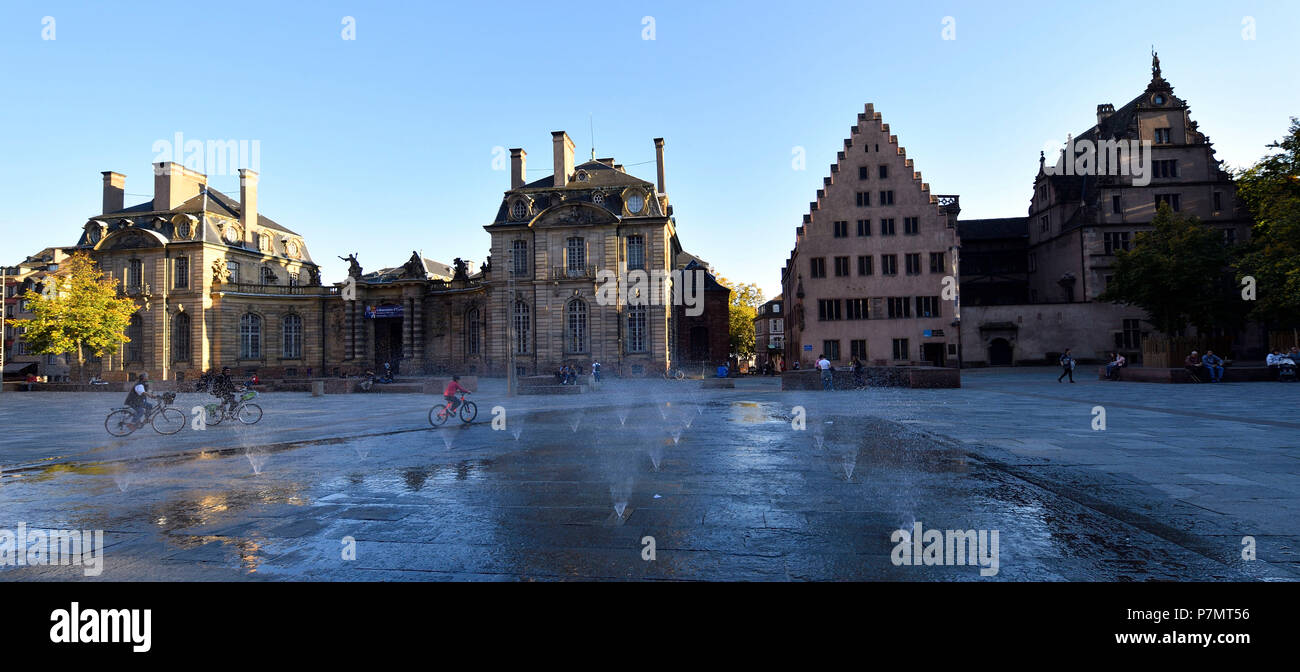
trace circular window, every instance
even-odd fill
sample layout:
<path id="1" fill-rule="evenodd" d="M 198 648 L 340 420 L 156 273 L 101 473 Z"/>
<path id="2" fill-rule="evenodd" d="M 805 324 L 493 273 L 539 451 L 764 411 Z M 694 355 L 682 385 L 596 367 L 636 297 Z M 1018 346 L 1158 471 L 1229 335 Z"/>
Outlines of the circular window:
<path id="1" fill-rule="evenodd" d="M 587 182 L 589 179 L 589 174 L 585 170 L 581 170 L 576 173 L 577 181 L 582 182 Z"/>
<path id="2" fill-rule="evenodd" d="M 190 226 L 188 222 L 182 222 L 176 226 L 176 234 L 178 238 L 187 239 L 190 237 Z"/>
<path id="3" fill-rule="evenodd" d="M 527 206 L 525 202 L 520 199 L 513 204 L 511 212 L 514 220 L 523 220 L 527 214 Z"/>
<path id="4" fill-rule="evenodd" d="M 224 232 L 224 236 L 227 241 L 232 244 L 239 242 L 240 238 L 239 231 L 234 226 L 227 226 Z"/>
<path id="5" fill-rule="evenodd" d="M 286 251 L 289 256 L 296 257 L 299 255 L 299 247 L 297 241 L 289 241 L 286 246 Z"/>
<path id="6" fill-rule="evenodd" d="M 592 197 L 592 201 L 594 204 L 601 205 L 604 203 L 604 194 L 600 192 L 595 192 Z"/>
<path id="7" fill-rule="evenodd" d="M 628 197 L 626 203 L 628 211 L 632 213 L 640 213 L 644 205 L 644 198 L 639 194 L 635 194 Z"/>

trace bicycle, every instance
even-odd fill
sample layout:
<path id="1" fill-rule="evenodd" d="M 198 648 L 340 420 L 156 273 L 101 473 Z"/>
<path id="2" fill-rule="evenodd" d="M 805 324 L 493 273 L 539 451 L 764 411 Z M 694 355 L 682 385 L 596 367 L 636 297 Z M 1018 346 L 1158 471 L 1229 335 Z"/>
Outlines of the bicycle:
<path id="1" fill-rule="evenodd" d="M 669 368 L 664 371 L 663 376 L 666 380 L 683 380 L 685 377 L 685 372 L 678 368 Z"/>
<path id="2" fill-rule="evenodd" d="M 465 392 L 458 392 L 459 411 L 451 411 L 452 401 L 447 401 L 444 405 L 432 407 L 429 413 L 428 420 L 432 426 L 437 427 L 444 425 L 452 416 L 459 414 L 463 424 L 469 424 L 477 417 L 477 406 L 472 402 L 465 400 Z"/>
<path id="3" fill-rule="evenodd" d="M 105 420 L 105 429 L 111 435 L 117 437 L 127 436 L 148 423 L 160 434 L 167 435 L 175 434 L 185 427 L 185 414 L 170 406 L 176 396 L 174 392 L 166 392 L 160 396 L 160 403 L 152 407 L 146 414 L 138 426 L 134 424 L 135 410 L 128 407 L 120 407 L 110 411 Z"/>
<path id="4" fill-rule="evenodd" d="M 258 396 L 258 392 L 251 390 L 244 390 L 233 407 L 225 408 L 224 403 L 212 403 L 204 406 L 204 421 L 206 425 L 213 426 L 217 425 L 224 420 L 233 418 L 246 425 L 256 424 L 262 418 L 263 412 L 260 406 L 250 401 Z"/>

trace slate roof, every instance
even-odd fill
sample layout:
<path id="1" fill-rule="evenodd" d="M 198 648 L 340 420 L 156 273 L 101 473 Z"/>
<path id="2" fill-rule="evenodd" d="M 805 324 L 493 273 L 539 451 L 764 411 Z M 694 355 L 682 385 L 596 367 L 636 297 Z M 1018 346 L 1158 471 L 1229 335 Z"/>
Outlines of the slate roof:
<path id="1" fill-rule="evenodd" d="M 958 222 L 958 232 L 961 240 L 985 240 L 1028 237 L 1028 217 L 1014 217 L 1012 218 L 999 218 L 963 220 Z"/>
<path id="2" fill-rule="evenodd" d="M 183 203 L 173 210 L 165 211 L 155 210 L 152 200 L 132 206 L 116 212 L 104 214 L 93 219 L 100 219 L 120 215 L 161 212 L 194 214 L 201 211 L 236 218 L 240 217 L 241 207 L 237 200 L 209 187 L 207 191 L 207 206 L 204 210 L 204 198 L 202 193 Z M 278 223 L 259 212 L 257 224 L 265 228 L 294 235 L 300 235 Z"/>

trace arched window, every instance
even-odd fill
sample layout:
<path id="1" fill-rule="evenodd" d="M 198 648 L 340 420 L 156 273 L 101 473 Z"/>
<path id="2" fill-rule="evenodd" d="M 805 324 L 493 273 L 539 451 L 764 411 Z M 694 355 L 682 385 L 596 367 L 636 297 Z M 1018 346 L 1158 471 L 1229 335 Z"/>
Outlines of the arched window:
<path id="1" fill-rule="evenodd" d="M 190 316 L 186 313 L 178 313 L 172 320 L 172 356 L 173 362 L 188 362 L 191 356 L 190 335 Z"/>
<path id="2" fill-rule="evenodd" d="M 574 299 L 567 304 L 567 325 L 565 343 L 565 352 L 576 353 L 583 353 L 587 351 L 587 305 L 580 299 Z"/>
<path id="3" fill-rule="evenodd" d="M 513 325 L 515 354 L 526 354 L 530 352 L 531 330 L 530 306 L 522 301 L 517 301 L 514 306 Z"/>
<path id="4" fill-rule="evenodd" d="M 282 358 L 287 359 L 302 359 L 302 318 L 294 313 L 284 316 L 282 323 Z"/>
<path id="5" fill-rule="evenodd" d="M 481 326 L 480 313 L 478 307 L 472 307 L 466 313 L 465 319 L 466 329 L 466 336 L 465 351 L 467 355 L 475 355 L 479 354 L 480 344 L 480 336 Z"/>
<path id="6" fill-rule="evenodd" d="M 248 313 L 240 317 L 240 329 L 239 333 L 240 343 L 240 359 L 260 359 L 262 355 L 261 347 L 262 339 L 262 321 L 260 316 L 252 313 Z"/>
<path id="7" fill-rule="evenodd" d="M 125 351 L 125 362 L 143 362 L 143 325 L 141 316 L 138 313 L 131 316 L 126 332 L 126 335 L 128 340 Z"/>
<path id="8" fill-rule="evenodd" d="M 626 351 L 630 353 L 647 352 L 647 310 L 645 305 L 630 305 L 627 310 L 627 328 Z"/>

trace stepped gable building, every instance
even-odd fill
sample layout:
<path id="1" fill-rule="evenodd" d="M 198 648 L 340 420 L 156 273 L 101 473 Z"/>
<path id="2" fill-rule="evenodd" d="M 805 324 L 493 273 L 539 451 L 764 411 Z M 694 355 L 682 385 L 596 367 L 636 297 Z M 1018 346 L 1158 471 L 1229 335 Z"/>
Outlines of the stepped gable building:
<path id="1" fill-rule="evenodd" d="M 786 306 L 785 357 L 788 369 L 796 362 L 807 369 L 822 352 L 836 365 L 848 364 L 854 356 L 876 365 L 930 363 L 943 367 L 958 355 L 953 301 L 942 300 L 945 277 L 957 275 L 953 265 L 957 242 L 956 222 L 959 211 L 958 197 L 934 195 L 873 105 L 868 104 L 853 127 L 796 235 L 796 244 L 782 272 L 782 294 Z"/>
<path id="2" fill-rule="evenodd" d="M 1225 243 L 1245 240 L 1251 223 L 1237 201 L 1234 182 L 1215 157 L 1212 143 L 1190 117 L 1190 108 L 1163 76 L 1159 59 L 1153 53 L 1151 79 L 1145 90 L 1117 110 L 1112 104 L 1097 105 L 1097 123 L 1071 140 L 1081 156 L 1088 144 L 1099 150 L 1092 171 L 1068 170 L 1064 159 L 1051 166 L 1041 154 L 1025 225 L 1025 241 L 1019 241 L 1017 218 L 962 223 L 962 287 L 964 362 L 974 364 L 1054 363 L 1064 347 L 1072 348 L 1077 359 L 1104 360 L 1116 349 L 1134 361 L 1141 361 L 1141 343 L 1150 326 L 1140 308 L 1096 301 L 1110 279 L 1117 251 L 1130 249 L 1139 233 L 1149 229 L 1159 204 L 1166 203 L 1175 211 L 1223 229 Z M 1131 162 L 1127 171 L 1101 170 L 1102 143 L 1134 142 L 1151 142 L 1149 183 L 1144 184 Z M 1011 255 L 1023 244 L 1026 296 L 1021 297 L 1020 273 L 991 270 L 1016 268 Z M 1242 342 L 1242 356 L 1252 352 L 1249 334 Z M 1014 291 L 1016 301 L 1006 301 Z"/>
<path id="3" fill-rule="evenodd" d="M 154 164 L 153 199 L 126 207 L 126 175 L 104 171 L 102 211 L 88 220 L 76 245 L 65 251 L 87 251 L 103 270 L 119 280 L 122 291 L 140 307 L 128 326 L 128 343 L 87 367 L 108 380 L 126 380 L 145 370 L 156 379 L 186 379 L 212 368 L 258 369 L 265 375 L 291 375 L 325 363 L 322 325 L 323 304 L 336 289 L 321 287 L 320 274 L 301 235 L 258 212 L 258 173 L 240 169 L 240 196 L 237 201 L 207 185 L 207 176 L 170 161 Z"/>
<path id="4" fill-rule="evenodd" d="M 488 304 L 484 314 L 484 347 L 494 371 L 504 371 L 505 362 L 512 361 L 519 375 L 549 374 L 566 362 L 588 371 L 593 360 L 601 363 L 603 371 L 627 376 L 656 375 L 686 359 L 680 354 L 716 356 L 727 351 L 726 315 L 728 294 L 705 306 L 705 316 L 721 311 L 721 325 L 695 324 L 686 332 L 692 343 L 680 344 L 680 321 L 685 313 L 656 287 L 626 302 L 598 300 L 602 271 L 610 272 L 621 294 L 627 294 L 630 271 L 663 277 L 687 267 L 665 185 L 664 141 L 655 138 L 657 183 L 634 177 L 612 158 L 597 158 L 575 165 L 574 144 L 564 131 L 552 133 L 552 173 L 529 182 L 526 173 L 526 151 L 511 149 L 511 182 L 492 222 L 484 227 L 491 236 L 491 254 L 487 272 Z"/>

